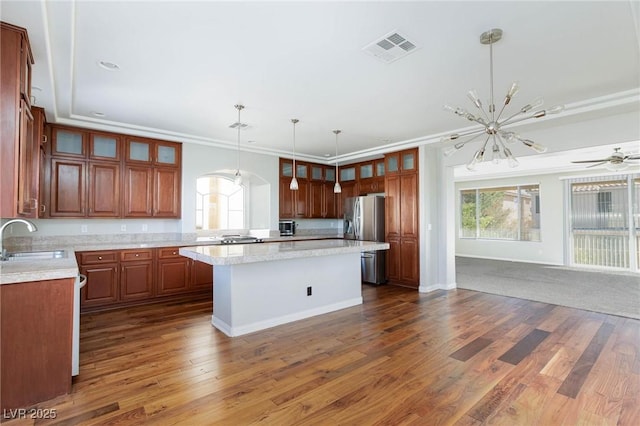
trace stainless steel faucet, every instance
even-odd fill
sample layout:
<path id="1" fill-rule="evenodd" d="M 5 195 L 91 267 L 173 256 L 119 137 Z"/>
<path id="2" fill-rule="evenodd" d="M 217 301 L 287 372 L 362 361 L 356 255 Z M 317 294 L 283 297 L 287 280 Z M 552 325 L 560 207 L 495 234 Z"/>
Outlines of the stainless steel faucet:
<path id="1" fill-rule="evenodd" d="M 4 223 L 0 228 L 0 260 L 6 260 L 6 251 L 3 247 L 3 235 L 5 228 L 12 224 L 17 223 L 24 223 L 26 226 L 29 232 L 33 232 L 37 231 L 36 225 L 29 221 L 24 219 L 12 219 Z"/>

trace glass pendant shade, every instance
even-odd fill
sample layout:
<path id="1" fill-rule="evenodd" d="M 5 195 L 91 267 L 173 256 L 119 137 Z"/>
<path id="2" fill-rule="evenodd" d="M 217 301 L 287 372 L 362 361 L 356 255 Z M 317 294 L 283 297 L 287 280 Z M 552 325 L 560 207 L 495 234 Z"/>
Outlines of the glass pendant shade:
<path id="1" fill-rule="evenodd" d="M 340 193 L 342 192 L 340 183 L 338 182 L 336 182 L 334 186 L 334 193 Z"/>
<path id="2" fill-rule="evenodd" d="M 298 182 L 296 178 L 297 177 L 293 177 L 290 183 L 290 187 L 289 185 L 290 190 L 298 190 L 299 188 Z"/>
<path id="3" fill-rule="evenodd" d="M 240 171 L 238 170 L 235 174 L 234 180 L 234 184 L 238 186 L 242 184 L 242 177 Z"/>

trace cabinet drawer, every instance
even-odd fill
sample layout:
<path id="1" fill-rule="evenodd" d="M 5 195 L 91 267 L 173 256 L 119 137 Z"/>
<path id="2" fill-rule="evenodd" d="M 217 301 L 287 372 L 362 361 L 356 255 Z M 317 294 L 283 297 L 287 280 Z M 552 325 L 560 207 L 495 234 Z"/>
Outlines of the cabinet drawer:
<path id="1" fill-rule="evenodd" d="M 121 251 L 121 260 L 124 261 L 150 260 L 153 258 L 152 249 L 144 249 L 140 250 L 125 250 Z"/>
<path id="2" fill-rule="evenodd" d="M 94 252 L 83 252 L 79 253 L 80 257 L 80 264 L 83 265 L 91 264 L 108 263 L 117 262 L 117 251 L 104 251 L 100 252 L 96 251 Z"/>
<path id="3" fill-rule="evenodd" d="M 182 257 L 179 253 L 179 247 L 164 247 L 166 248 L 161 248 L 157 249 L 158 251 L 158 257 L 159 259 L 172 258 L 177 258 Z"/>

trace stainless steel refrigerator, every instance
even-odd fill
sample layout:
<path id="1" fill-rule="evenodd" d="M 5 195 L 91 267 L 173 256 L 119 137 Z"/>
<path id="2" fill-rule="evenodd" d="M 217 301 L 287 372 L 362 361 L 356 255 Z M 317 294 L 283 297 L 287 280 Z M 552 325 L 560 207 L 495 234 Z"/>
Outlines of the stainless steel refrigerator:
<path id="1" fill-rule="evenodd" d="M 344 210 L 344 239 L 371 241 L 384 242 L 385 238 L 384 213 L 385 201 L 383 196 L 375 196 L 370 195 L 349 198 L 345 199 Z M 385 250 L 363 252 L 361 257 L 362 271 L 362 281 L 366 283 L 377 284 L 382 284 L 386 282 L 385 256 Z"/>

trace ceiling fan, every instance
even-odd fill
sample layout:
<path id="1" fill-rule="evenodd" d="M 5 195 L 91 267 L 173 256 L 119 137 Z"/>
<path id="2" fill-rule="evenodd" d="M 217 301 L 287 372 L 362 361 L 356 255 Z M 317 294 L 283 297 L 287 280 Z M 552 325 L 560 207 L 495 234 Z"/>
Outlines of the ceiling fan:
<path id="1" fill-rule="evenodd" d="M 640 160 L 640 155 L 628 155 L 621 151 L 621 148 L 617 147 L 619 148 L 614 148 L 614 151 L 609 157 L 601 159 L 586 160 L 572 161 L 572 163 L 595 163 L 586 167 L 588 168 L 595 167 L 600 165 L 605 164 L 607 169 L 615 171 L 622 170 L 629 166 L 628 160 Z"/>

